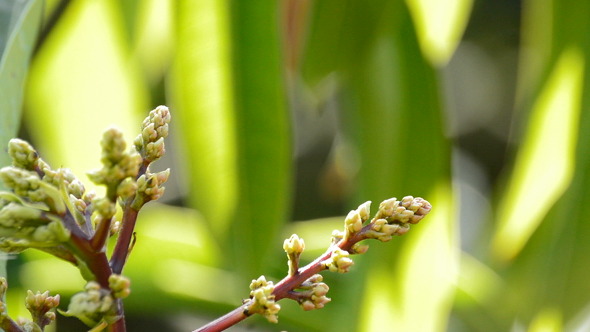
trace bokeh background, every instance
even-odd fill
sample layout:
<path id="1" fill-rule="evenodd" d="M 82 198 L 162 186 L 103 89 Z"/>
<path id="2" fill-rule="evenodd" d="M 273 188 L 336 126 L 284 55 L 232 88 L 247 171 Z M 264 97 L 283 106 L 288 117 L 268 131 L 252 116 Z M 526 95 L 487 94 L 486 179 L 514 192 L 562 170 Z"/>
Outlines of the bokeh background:
<path id="1" fill-rule="evenodd" d="M 124 130 L 130 143 L 148 111 L 161 103 L 170 106 L 173 117 L 166 158 L 153 166 L 173 169 L 164 199 L 141 210 L 136 243 L 124 273 L 132 279 L 132 294 L 125 302 L 129 331 L 189 331 L 235 307 L 247 296 L 250 281 L 262 274 L 278 282 L 288 271 L 281 241 L 295 232 L 308 244 L 302 260 L 311 261 L 328 246 L 332 229 L 341 229 L 344 214 L 369 199 L 375 206 L 387 197 L 422 196 L 434 205 L 432 214 L 405 236 L 386 244 L 372 243 L 368 253 L 355 258 L 356 266 L 346 275 L 325 274 L 333 301 L 320 311 L 304 312 L 294 303 L 283 301 L 278 326 L 254 316 L 231 331 L 588 331 L 590 327 L 590 209 L 589 198 L 590 91 L 587 83 L 590 52 L 590 0 L 283 0 L 277 1 L 167 0 L 0 0 L 0 144 L 15 136 L 30 140 L 51 165 L 71 167 L 79 176 L 99 165 L 101 132 L 112 124 Z M 7 298 L 10 315 L 26 315 L 22 302 L 26 288 L 62 294 L 63 304 L 85 284 L 74 267 L 33 250 L 6 259 L 10 287 Z M 57 331 L 84 330 L 75 320 L 59 316 Z M 1 153 L 0 163 L 9 164 L 6 153 Z"/>

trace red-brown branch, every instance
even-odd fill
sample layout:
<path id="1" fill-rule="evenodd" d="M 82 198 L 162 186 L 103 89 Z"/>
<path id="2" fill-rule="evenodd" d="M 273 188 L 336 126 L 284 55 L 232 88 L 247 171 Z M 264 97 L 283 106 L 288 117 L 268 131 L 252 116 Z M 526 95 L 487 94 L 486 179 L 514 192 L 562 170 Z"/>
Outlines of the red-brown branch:
<path id="1" fill-rule="evenodd" d="M 314 275 L 325 269 L 322 262 L 330 258 L 333 252 L 334 247 L 330 246 L 326 252 L 304 267 L 299 269 L 296 274 L 284 278 L 276 284 L 272 294 L 275 296 L 275 301 L 290 297 L 289 293 L 300 286 L 304 282 Z M 245 310 L 249 304 L 248 302 L 239 307 L 192 332 L 217 332 L 222 331 L 236 324 L 250 316 L 245 314 Z M 341 249 L 349 252 L 353 245 L 357 242 L 364 240 L 363 231 L 370 226 L 366 225 L 364 229 L 357 233 L 352 237 L 346 240 L 342 240 L 336 245 Z"/>
<path id="2" fill-rule="evenodd" d="M 129 253 L 130 245 L 138 215 L 138 210 L 133 209 L 128 203 L 125 208 L 122 220 L 122 225 L 110 262 L 112 270 L 115 274 L 121 274 L 123 268 Z"/>

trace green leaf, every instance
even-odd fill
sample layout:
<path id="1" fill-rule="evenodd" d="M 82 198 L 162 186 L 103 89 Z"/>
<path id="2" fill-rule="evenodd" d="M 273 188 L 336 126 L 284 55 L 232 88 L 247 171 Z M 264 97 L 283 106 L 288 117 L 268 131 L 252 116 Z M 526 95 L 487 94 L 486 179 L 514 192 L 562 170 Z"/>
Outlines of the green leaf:
<path id="1" fill-rule="evenodd" d="M 128 61 L 129 54 L 125 46 L 124 28 L 115 1 L 86 1 L 72 3 L 67 9 L 44 44 L 33 64 L 28 87 L 26 122 L 32 138 L 42 157 L 55 167 L 68 167 L 81 178 L 85 172 L 98 167 L 100 158 L 99 144 L 103 131 L 113 124 L 123 130 L 129 143 L 137 135 L 140 121 L 149 110 L 145 88 L 138 73 Z"/>
<path id="2" fill-rule="evenodd" d="M 29 67 L 29 62 L 36 40 L 42 12 L 42 1 L 31 0 L 33 1 L 0 1 L 0 118 L 0 147 L 5 150 L 8 140 L 16 136 L 19 127 L 25 81 Z M 5 153 L 0 153 L 0 166 L 10 164 L 9 156 Z"/>
<path id="3" fill-rule="evenodd" d="M 234 103 L 237 147 L 237 158 L 239 185 L 238 206 L 234 214 L 234 223 L 231 229 L 232 235 L 228 239 L 233 245 L 234 264 L 247 276 L 263 273 L 267 264 L 275 259 L 270 250 L 276 248 L 279 232 L 288 217 L 288 203 L 291 197 L 291 133 L 289 123 L 290 119 L 285 94 L 282 57 L 280 53 L 281 47 L 278 25 L 280 10 L 279 2 L 263 2 L 233 1 L 231 6 Z"/>
<path id="4" fill-rule="evenodd" d="M 408 195 L 424 197 L 433 204 L 433 212 L 407 235 L 383 245 L 372 245 L 368 253 L 369 262 L 364 265 L 366 277 L 365 286 L 366 295 L 363 300 L 359 330 L 372 331 L 381 326 L 400 326 L 401 330 L 443 331 L 451 308 L 452 293 L 458 270 L 458 242 L 455 235 L 454 201 L 450 183 L 449 144 L 442 131 L 443 111 L 438 89 L 439 83 L 438 75 L 421 53 L 414 27 L 406 7 L 398 6 L 383 14 L 391 20 L 383 29 L 369 56 L 358 60 L 359 65 L 352 70 L 349 78 L 351 89 L 346 91 L 351 98 L 346 119 L 358 152 L 359 166 L 356 200 L 371 198 L 376 206 L 383 199 Z M 394 288 L 389 280 L 396 280 Z"/>
<path id="5" fill-rule="evenodd" d="M 174 106 L 177 126 L 181 138 L 180 143 L 184 150 L 182 157 L 187 169 L 185 175 L 190 192 L 188 203 L 201 212 L 219 241 L 228 230 L 236 208 L 238 191 L 236 158 L 237 159 L 234 117 L 233 89 L 231 78 L 229 15 L 226 1 L 179 1 L 176 6 L 175 30 L 176 34 L 176 47 L 169 89 Z"/>
<path id="6" fill-rule="evenodd" d="M 434 65 L 442 65 L 446 64 L 454 52 L 460 41 L 467 24 L 473 3 L 472 0 L 408 0 L 406 1 L 413 19 L 421 49 L 425 57 Z"/>
<path id="7" fill-rule="evenodd" d="M 492 246 L 493 254 L 501 261 L 511 260 L 517 255 L 548 212 L 570 184 L 573 175 L 578 123 L 581 108 L 582 76 L 584 69 L 584 61 L 579 51 L 575 49 L 566 49 L 561 55 L 537 100 L 533 108 L 528 129 L 517 158 L 513 175 L 499 206 L 498 227 L 494 236 Z"/>
<path id="8" fill-rule="evenodd" d="M 283 86 L 282 64 L 278 31 L 278 3 L 267 2 L 187 2 L 178 2 L 176 27 L 178 35 L 174 71 L 171 90 L 181 118 L 183 143 L 186 148 L 185 157 L 189 164 L 188 175 L 190 179 L 191 202 L 207 219 L 221 246 L 225 248 L 227 262 L 250 279 L 255 271 L 259 273 L 267 262 L 269 246 L 274 246 L 281 225 L 285 221 L 290 192 L 290 131 Z"/>
<path id="9" fill-rule="evenodd" d="M 0 1 L 0 126 L 0 167 L 11 164 L 10 156 L 4 152 L 9 140 L 17 135 L 19 129 L 25 82 L 29 66 L 29 61 L 34 48 L 42 14 L 42 1 L 33 0 L 29 1 Z M 0 276 L 6 276 L 6 260 L 0 257 Z M 0 182 L 0 190 L 4 188 Z"/>

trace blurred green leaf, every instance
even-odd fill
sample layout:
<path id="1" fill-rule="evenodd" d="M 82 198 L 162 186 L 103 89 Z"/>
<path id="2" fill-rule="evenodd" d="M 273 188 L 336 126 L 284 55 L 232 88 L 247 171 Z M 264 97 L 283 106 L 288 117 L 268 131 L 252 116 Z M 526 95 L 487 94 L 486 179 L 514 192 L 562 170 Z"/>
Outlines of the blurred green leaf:
<path id="1" fill-rule="evenodd" d="M 533 329 L 542 329 L 566 327 L 585 326 L 579 319 L 589 305 L 588 297 L 580 294 L 589 294 L 587 261 L 590 254 L 590 245 L 587 240 L 590 235 L 590 209 L 583 203 L 588 197 L 590 162 L 590 136 L 589 87 L 585 82 L 590 70 L 586 64 L 590 61 L 590 44 L 587 38 L 590 25 L 583 15 L 590 10 L 590 3 L 575 1 L 525 1 L 524 5 L 518 93 L 518 106 L 527 111 L 530 107 L 529 118 L 522 118 L 528 126 L 508 187 L 499 187 L 498 195 L 501 199 L 496 232 L 495 255 L 505 259 L 501 262 L 489 262 L 504 280 L 502 290 L 490 295 L 481 307 L 476 306 L 460 314 L 471 330 L 485 331 L 478 326 L 492 326 L 498 330 L 509 329 L 517 321 Z M 506 248 L 500 247 L 500 231 Z M 511 219 L 521 212 L 521 218 Z"/>
<path id="2" fill-rule="evenodd" d="M 454 52 L 460 41 L 467 24 L 473 1 L 471 0 L 406 0 L 416 28 L 418 39 L 424 55 L 432 64 L 440 66 L 446 64 Z"/>
<path id="3" fill-rule="evenodd" d="M 389 9 L 394 3 L 399 5 L 400 1 L 375 0 L 371 1 L 341 0 L 325 0 L 312 3 L 310 30 L 304 50 L 302 73 L 310 85 L 314 87 L 329 74 L 335 72 L 342 75 L 344 71 L 359 65 L 358 58 L 366 53 L 372 46 L 383 23 L 391 19 Z"/>
<path id="4" fill-rule="evenodd" d="M 229 21 L 227 3 L 223 1 L 179 1 L 175 9 L 176 50 L 169 90 L 173 101 L 180 136 L 181 154 L 187 166 L 185 175 L 190 192 L 188 198 L 190 204 L 201 212 L 216 236 L 218 243 L 228 230 L 236 205 L 238 191 L 236 157 L 236 144 L 234 119 L 233 90 L 231 81 Z"/>
<path id="5" fill-rule="evenodd" d="M 370 92 L 384 87 L 392 87 L 398 91 L 392 98 L 392 103 L 370 104 L 360 107 L 359 125 L 361 135 L 358 139 L 361 162 L 358 193 L 372 198 L 378 194 L 383 197 L 410 195 L 421 196 L 431 201 L 434 207 L 432 214 L 421 224 L 416 226 L 406 239 L 396 239 L 385 248 L 370 254 L 372 263 L 367 272 L 367 295 L 364 299 L 365 307 L 373 301 L 390 315 L 379 315 L 375 312 L 364 312 L 362 326 L 367 331 L 389 324 L 391 319 L 404 330 L 443 331 L 446 327 L 447 315 L 451 307 L 452 292 L 458 267 L 457 256 L 458 244 L 455 234 L 454 201 L 449 181 L 450 169 L 448 153 L 449 148 L 441 130 L 442 109 L 437 89 L 438 83 L 437 75 L 421 55 L 413 29 L 407 16 L 402 16 L 401 24 L 391 34 L 392 41 L 389 62 L 381 61 L 375 68 L 389 68 L 394 71 L 390 76 L 397 79 L 395 84 L 364 84 L 360 81 L 359 89 L 366 96 L 388 96 L 384 93 Z M 397 281 L 395 287 L 384 287 L 392 278 Z M 389 75 L 376 75 L 374 70 L 372 77 L 381 77 Z"/>
<path id="6" fill-rule="evenodd" d="M 99 167 L 100 158 L 99 143 L 103 132 L 109 125 L 115 125 L 124 131 L 129 142 L 137 135 L 140 121 L 148 112 L 145 87 L 133 67 L 127 62 L 128 52 L 123 43 L 125 39 L 121 20 L 115 8 L 115 1 L 94 1 L 72 2 L 49 36 L 33 63 L 28 88 L 26 120 L 28 129 L 42 156 L 54 167 L 66 166 L 72 169 L 82 180 L 86 171 Z"/>
<path id="7" fill-rule="evenodd" d="M 287 203 L 290 198 L 290 131 L 283 86 L 282 66 L 278 30 L 278 4 L 274 3 L 224 2 L 180 2 L 177 11 L 177 30 L 178 34 L 174 76 L 171 90 L 180 113 L 186 158 L 191 166 L 188 172 L 190 178 L 191 202 L 208 220 L 220 243 L 227 251 L 226 262 L 251 279 L 267 262 L 269 247 L 273 246 L 281 226 L 287 218 Z"/>
<path id="8" fill-rule="evenodd" d="M 33 0 L 16 2 L 3 0 L 0 4 L 0 123 L 0 146 L 3 152 L 10 139 L 16 137 L 19 129 L 25 82 L 29 66 L 30 58 L 34 48 L 42 14 L 42 1 Z M 0 167 L 11 164 L 10 157 L 5 153 L 0 153 Z M 0 254 L 0 276 L 6 276 L 6 261 Z M 0 190 L 4 189 L 3 183 L 0 183 Z"/>
<path id="9" fill-rule="evenodd" d="M 578 135 L 577 128 L 581 106 L 582 76 L 584 69 L 584 61 L 578 50 L 570 49 L 564 51 L 551 74 L 532 111 L 528 129 L 515 164 L 514 174 L 501 200 L 498 213 L 498 226 L 492 243 L 494 255 L 501 261 L 513 259 L 520 251 L 542 220 L 545 215 L 567 188 L 573 176 L 575 146 Z M 535 209 L 527 208 L 534 201 Z"/>
<path id="10" fill-rule="evenodd" d="M 26 77 L 29 67 L 29 62 L 36 40 L 42 12 L 42 1 L 33 0 L 16 2 L 3 0 L 0 4 L 0 115 L 0 146 L 4 149 L 9 139 L 15 137 L 19 128 L 25 82 Z M 10 164 L 10 157 L 3 152 L 0 156 L 0 165 L 4 166 Z"/>
<path id="11" fill-rule="evenodd" d="M 380 13 L 380 25 L 375 30 L 376 36 L 361 36 L 374 42 L 353 55 L 355 66 L 349 66 L 343 75 L 345 103 L 343 118 L 346 132 L 357 152 L 356 156 L 359 166 L 354 194 L 356 204 L 368 199 L 374 201 L 374 210 L 381 200 L 391 197 L 408 195 L 421 196 L 432 201 L 435 207 L 432 216 L 416 227 L 407 238 L 396 239 L 384 245 L 373 244 L 367 255 L 368 262 L 358 264 L 360 276 L 349 282 L 344 302 L 358 301 L 358 287 L 351 287 L 352 283 L 362 282 L 365 286 L 360 317 L 339 312 L 344 317 L 336 323 L 341 328 L 358 325 L 358 330 L 370 331 L 383 326 L 391 326 L 392 320 L 404 330 L 443 330 L 446 326 L 446 318 L 451 306 L 452 291 L 458 268 L 458 242 L 455 237 L 454 202 L 450 185 L 449 145 L 442 132 L 442 110 L 438 88 L 438 75 L 422 55 L 408 10 L 402 3 L 386 5 Z M 394 287 L 387 281 L 392 279 L 397 280 Z M 353 153 L 348 158 L 356 158 Z M 423 296 L 429 296 L 428 302 Z M 422 318 L 417 319 L 418 312 Z"/>
<path id="12" fill-rule="evenodd" d="M 534 319 L 529 327 L 528 332 L 559 332 L 563 330 L 562 316 L 559 310 L 555 308 L 547 308 L 547 309 L 540 311 Z"/>
<path id="13" fill-rule="evenodd" d="M 238 206 L 233 215 L 234 223 L 230 230 L 231 235 L 227 239 L 233 246 L 234 265 L 248 277 L 264 273 L 268 264 L 274 261 L 271 248 L 276 248 L 276 242 L 281 240 L 278 236 L 282 225 L 286 222 L 289 212 L 288 203 L 291 198 L 291 134 L 290 121 L 285 93 L 280 37 L 280 29 L 276 28 L 279 23 L 279 2 L 255 2 L 233 1 L 231 6 L 232 24 L 232 53 L 235 121 L 236 129 L 238 177 L 239 181 Z"/>
<path id="14" fill-rule="evenodd" d="M 132 58 L 138 60 L 142 72 L 145 78 L 152 86 L 156 86 L 166 74 L 171 62 L 174 49 L 173 23 L 172 19 L 174 3 L 169 1 L 151 0 L 146 1 L 138 1 L 137 8 L 133 12 L 135 24 L 132 45 Z"/>
<path id="15" fill-rule="evenodd" d="M 412 227 L 405 245 L 394 254 L 390 251 L 381 255 L 377 260 L 395 262 L 396 267 L 392 268 L 387 264 L 380 264 L 370 268 L 366 289 L 361 307 L 361 323 L 363 331 L 375 331 L 384 326 L 393 326 L 402 331 L 445 331 L 446 329 L 454 295 L 454 290 L 459 270 L 457 241 L 455 228 L 452 196 L 447 183 L 441 183 L 440 187 L 432 191 L 429 198 L 436 209 L 421 223 Z M 377 247 L 373 243 L 372 248 Z"/>

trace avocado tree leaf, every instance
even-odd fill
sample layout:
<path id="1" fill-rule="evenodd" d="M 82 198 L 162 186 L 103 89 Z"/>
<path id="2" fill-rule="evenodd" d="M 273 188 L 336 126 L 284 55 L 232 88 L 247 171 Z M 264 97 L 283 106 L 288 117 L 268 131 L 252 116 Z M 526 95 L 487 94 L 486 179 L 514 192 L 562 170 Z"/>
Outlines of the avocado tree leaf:
<path id="1" fill-rule="evenodd" d="M 4 152 L 9 140 L 17 135 L 20 124 L 21 113 L 25 83 L 29 67 L 30 60 L 36 41 L 42 14 L 42 0 L 17 1 L 3 0 L 0 3 L 0 136 L 0 146 L 2 150 L 0 154 L 0 167 L 10 164 L 10 157 Z M 6 260 L 0 258 L 0 276 L 6 276 Z M 0 183 L 1 190 L 4 184 Z"/>

